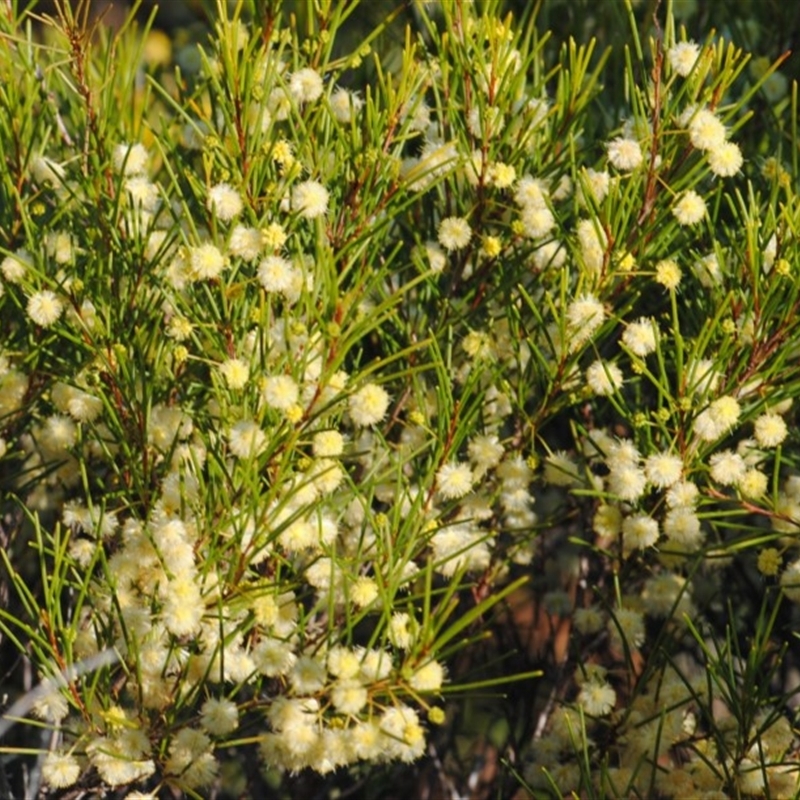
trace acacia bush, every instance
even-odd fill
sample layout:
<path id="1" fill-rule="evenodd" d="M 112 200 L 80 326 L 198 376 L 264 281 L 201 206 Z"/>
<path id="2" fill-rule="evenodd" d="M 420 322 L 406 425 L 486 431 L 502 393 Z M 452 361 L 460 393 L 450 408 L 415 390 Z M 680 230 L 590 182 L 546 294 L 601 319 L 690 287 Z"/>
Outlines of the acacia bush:
<path id="1" fill-rule="evenodd" d="M 555 44 L 532 15 L 502 16 L 498 3 L 419 4 L 394 58 L 372 50 L 403 8 L 347 49 L 337 37 L 360 4 L 319 1 L 299 20 L 266 3 L 220 4 L 208 39 L 171 61 L 132 19 L 114 33 L 90 22 L 86 3 L 41 19 L 11 2 L 0 10 L 0 481 L 3 493 L 1 646 L 15 696 L 0 728 L 8 796 L 296 796 L 332 790 L 389 797 L 394 764 L 427 765 L 446 790 L 481 793 L 457 739 L 473 731 L 476 695 L 518 691 L 522 706 L 488 737 L 501 762 L 485 790 L 498 796 L 793 797 L 798 789 L 794 620 L 800 595 L 800 472 L 795 413 L 800 394 L 796 84 L 713 30 L 696 42 L 677 26 L 669 2 L 644 25 L 629 3 L 613 4 L 630 29 L 610 91 L 603 86 L 609 53 L 571 39 Z M 744 137 L 766 95 L 775 123 Z"/>

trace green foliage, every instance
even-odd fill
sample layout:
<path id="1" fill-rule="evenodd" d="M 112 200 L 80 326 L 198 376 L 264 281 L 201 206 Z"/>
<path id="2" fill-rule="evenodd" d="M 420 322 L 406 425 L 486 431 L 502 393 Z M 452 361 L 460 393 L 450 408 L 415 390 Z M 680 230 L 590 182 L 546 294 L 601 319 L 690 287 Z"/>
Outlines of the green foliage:
<path id="1" fill-rule="evenodd" d="M 133 792 L 129 797 L 292 794 L 428 757 L 439 781 L 470 784 L 464 733 L 485 726 L 485 747 L 508 762 L 494 788 L 540 796 L 790 796 L 796 791 L 792 686 L 778 685 L 795 656 L 790 607 L 798 601 L 800 503 L 795 406 L 800 395 L 796 87 L 781 83 L 782 62 L 751 61 L 741 39 L 710 32 L 690 42 L 669 5 L 644 21 L 630 2 L 609 2 L 607 25 L 631 31 L 616 48 L 553 33 L 557 2 L 514 18 L 498 3 L 417 3 L 388 11 L 365 37 L 352 34 L 361 3 L 308 2 L 291 14 L 277 3 L 217 3 L 211 35 L 170 55 L 162 38 L 132 18 L 116 33 L 90 22 L 86 3 L 39 21 L 12 3 L 0 12 L 0 476 L 4 507 L 2 646 L 30 659 L 41 683 L 18 703 L 20 743 L 3 745 L 8 757 L 36 757 L 48 792 Z M 755 125 L 766 92 L 773 99 L 774 126 Z M 34 734 L 42 726 L 53 731 L 46 748 Z"/>

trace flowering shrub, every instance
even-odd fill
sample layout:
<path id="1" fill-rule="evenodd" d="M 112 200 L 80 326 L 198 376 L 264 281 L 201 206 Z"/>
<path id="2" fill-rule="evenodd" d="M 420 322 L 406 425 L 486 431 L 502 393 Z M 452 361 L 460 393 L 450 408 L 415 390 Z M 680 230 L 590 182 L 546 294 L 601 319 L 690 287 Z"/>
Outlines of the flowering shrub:
<path id="1" fill-rule="evenodd" d="M 38 760 L 47 791 L 117 790 L 129 797 L 231 793 L 286 775 L 422 758 L 446 719 L 444 695 L 460 687 L 459 658 L 502 608 L 508 626 L 526 580 L 544 619 L 567 622 L 568 645 L 535 644 L 532 668 L 553 685 L 531 737 L 512 753 L 516 786 L 531 794 L 593 792 L 598 796 L 791 796 L 797 789 L 789 688 L 777 685 L 791 604 L 799 601 L 800 482 L 792 423 L 799 391 L 796 176 L 777 158 L 748 162 L 737 138 L 753 98 L 778 65 L 746 80 L 747 54 L 722 38 L 690 42 L 667 13 L 645 53 L 634 26 L 625 106 L 597 142 L 585 137 L 604 62 L 570 40 L 553 57 L 537 30 L 459 2 L 419 11 L 420 33 L 407 35 L 401 61 L 390 68 L 370 55 L 372 37 L 343 54 L 336 37 L 357 4 L 321 4 L 306 35 L 256 2 L 232 11 L 220 2 L 214 35 L 175 71 L 160 69 L 132 24 L 112 36 L 64 8 L 37 45 L 8 5 L 0 16 L 1 429 L 7 610 L 0 610 L 1 634 L 31 660 L 40 682 L 17 712 L 52 732 Z M 524 677 L 510 674 L 471 682 L 471 689 Z"/>

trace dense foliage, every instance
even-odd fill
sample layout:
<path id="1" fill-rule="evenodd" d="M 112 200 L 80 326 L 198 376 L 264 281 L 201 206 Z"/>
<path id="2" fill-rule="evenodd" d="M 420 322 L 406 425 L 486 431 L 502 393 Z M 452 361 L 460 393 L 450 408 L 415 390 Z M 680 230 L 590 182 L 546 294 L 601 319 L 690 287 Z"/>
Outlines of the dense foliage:
<path id="1" fill-rule="evenodd" d="M 318 1 L 291 13 L 273 3 L 217 4 L 210 33 L 180 47 L 131 18 L 116 32 L 91 22 L 86 4 L 40 18 L 11 2 L 0 6 L 0 484 L 3 493 L 0 646 L 17 699 L 0 726 L 8 796 L 63 796 L 82 789 L 121 797 L 298 796 L 338 789 L 383 797 L 412 780 L 481 796 L 793 797 L 798 791 L 795 603 L 800 602 L 800 454 L 797 435 L 800 323 L 797 91 L 782 62 L 758 57 L 758 30 L 730 19 L 725 32 L 686 33 L 692 4 L 639 7 L 611 0 L 594 22 L 627 33 L 614 50 L 569 38 L 556 1 L 506 16 L 499 2 L 398 4 L 367 33 L 353 34 L 361 4 Z"/>

